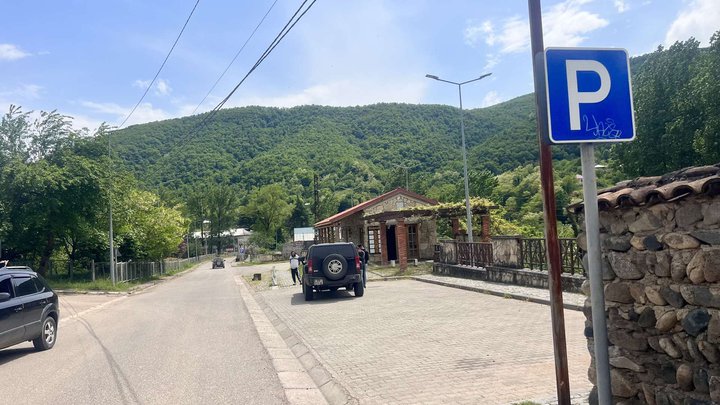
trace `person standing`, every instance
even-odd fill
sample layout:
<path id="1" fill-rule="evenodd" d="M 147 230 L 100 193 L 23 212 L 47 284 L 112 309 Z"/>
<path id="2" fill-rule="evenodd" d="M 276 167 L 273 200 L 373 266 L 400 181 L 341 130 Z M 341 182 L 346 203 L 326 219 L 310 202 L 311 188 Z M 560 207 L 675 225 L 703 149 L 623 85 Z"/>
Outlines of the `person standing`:
<path id="1" fill-rule="evenodd" d="M 295 251 L 291 251 L 290 262 L 290 268 L 293 281 L 293 285 L 297 285 L 296 278 L 299 282 L 300 280 L 298 272 L 299 258 L 299 257 Z"/>
<path id="2" fill-rule="evenodd" d="M 367 264 L 369 260 L 369 252 L 367 252 L 364 248 L 362 244 L 361 244 L 359 245 L 358 246 L 358 255 L 360 259 L 361 269 L 362 269 L 363 287 L 366 287 L 367 279 Z"/>

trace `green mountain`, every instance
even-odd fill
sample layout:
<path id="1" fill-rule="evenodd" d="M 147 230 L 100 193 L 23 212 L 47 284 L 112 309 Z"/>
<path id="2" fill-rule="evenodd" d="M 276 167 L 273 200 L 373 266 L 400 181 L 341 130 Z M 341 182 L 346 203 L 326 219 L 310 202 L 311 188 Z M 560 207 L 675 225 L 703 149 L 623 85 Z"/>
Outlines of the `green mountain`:
<path id="1" fill-rule="evenodd" d="M 338 190 L 353 188 L 363 193 L 376 194 L 404 183 L 406 166 L 411 189 L 423 192 L 429 187 L 433 175 L 446 171 L 460 171 L 462 166 L 459 112 L 457 108 L 439 105 L 377 104 L 360 107 L 342 107 L 303 106 L 291 108 L 249 107 L 222 110 L 208 122 L 202 123 L 205 116 L 201 115 L 134 126 L 113 133 L 113 149 L 129 169 L 151 186 L 161 185 L 179 189 L 196 186 L 209 182 L 235 184 L 246 190 L 272 183 L 300 184 L 305 188 L 310 187 L 315 173 L 320 177 L 322 187 Z M 532 95 L 526 95 L 488 108 L 467 110 L 464 115 L 468 148 L 469 168 L 473 171 L 489 170 L 495 174 L 537 161 L 537 143 Z M 574 158 L 578 153 L 575 147 L 556 148 L 557 159 Z"/>

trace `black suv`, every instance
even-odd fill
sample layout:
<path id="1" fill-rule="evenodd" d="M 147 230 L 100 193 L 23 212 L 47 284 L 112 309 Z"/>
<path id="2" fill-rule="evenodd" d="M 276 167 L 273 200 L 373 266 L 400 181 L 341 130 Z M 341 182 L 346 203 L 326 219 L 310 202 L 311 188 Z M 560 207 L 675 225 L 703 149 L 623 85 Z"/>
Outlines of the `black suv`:
<path id="1" fill-rule="evenodd" d="M 341 287 L 345 287 L 348 291 L 353 290 L 356 297 L 362 297 L 364 293 L 360 261 L 355 245 L 351 243 L 328 243 L 311 245 L 303 261 L 302 286 L 306 302 L 312 300 L 314 290 L 329 290 L 334 291 Z"/>
<path id="2" fill-rule="evenodd" d="M 43 278 L 26 266 L 10 266 L 0 268 L 0 349 L 31 340 L 37 350 L 46 350 L 52 348 L 56 342 L 59 313 L 58 297 Z"/>
<path id="3" fill-rule="evenodd" d="M 221 257 L 215 257 L 212 261 L 212 269 L 220 268 L 224 268 L 225 266 L 224 262 L 226 261 Z"/>

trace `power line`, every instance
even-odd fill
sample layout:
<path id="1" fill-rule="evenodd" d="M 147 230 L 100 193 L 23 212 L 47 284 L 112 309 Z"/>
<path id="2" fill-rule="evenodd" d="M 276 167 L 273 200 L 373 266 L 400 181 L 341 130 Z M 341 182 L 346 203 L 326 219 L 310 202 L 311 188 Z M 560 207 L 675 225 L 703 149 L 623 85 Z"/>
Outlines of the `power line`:
<path id="1" fill-rule="evenodd" d="M 123 121 L 117 128 L 118 129 L 122 128 L 136 110 L 147 94 L 152 87 L 165 65 L 173 51 L 184 31 L 195 11 L 200 1 L 201 0 L 197 0 L 195 4 L 180 31 L 172 46 L 161 65 L 151 82 L 146 89 L 141 97 L 128 115 Z"/>
<path id="2" fill-rule="evenodd" d="M 200 126 L 214 117 L 217 113 L 244 82 L 270 54 L 299 21 L 309 10 L 313 6 L 317 0 L 313 0 L 303 11 L 303 8 L 308 1 L 309 0 L 304 0 L 297 10 L 272 42 L 258 60 L 236 86 L 232 90 L 203 120 L 200 124 Z"/>
<path id="3" fill-rule="evenodd" d="M 309 0 L 304 0 L 275 38 L 242 79 L 224 99 L 215 107 L 197 124 L 193 126 L 190 130 L 185 133 L 184 139 L 179 140 L 177 148 L 182 148 L 190 141 L 192 134 L 200 129 L 215 116 L 222 107 L 244 82 L 260 65 L 271 53 L 289 32 L 314 4 L 318 0 L 313 0 L 303 11 L 303 8 Z M 168 156 L 169 152 L 163 156 Z"/>
<path id="4" fill-rule="evenodd" d="M 274 7 L 278 0 L 275 0 L 271 5 L 267 11 L 249 36 L 222 73 L 219 77 L 215 82 L 211 88 L 195 108 L 190 115 L 194 115 L 195 113 L 202 105 L 218 84 L 245 48 L 269 14 Z"/>

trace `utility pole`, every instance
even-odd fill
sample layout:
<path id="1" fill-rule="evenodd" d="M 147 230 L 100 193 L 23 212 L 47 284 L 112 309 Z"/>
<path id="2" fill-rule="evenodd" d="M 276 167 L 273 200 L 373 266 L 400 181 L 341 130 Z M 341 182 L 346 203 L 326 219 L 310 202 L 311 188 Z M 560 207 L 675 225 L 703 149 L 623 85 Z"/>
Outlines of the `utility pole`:
<path id="1" fill-rule="evenodd" d="M 540 159 L 540 169 L 544 214 L 546 249 L 546 258 L 548 265 L 551 316 L 555 362 L 556 386 L 559 405 L 570 405 L 569 379 L 562 291 L 562 266 L 557 227 L 556 207 L 552 163 L 552 153 L 549 141 L 549 134 L 545 77 L 545 65 L 542 22 L 540 0 L 528 0 L 531 47 L 533 61 L 537 132 L 539 141 Z"/>
<path id="2" fill-rule="evenodd" d="M 317 223 L 318 219 L 319 201 L 319 188 L 318 182 L 319 184 L 319 178 L 317 174 L 314 174 L 314 200 L 313 211 L 314 219 Z"/>
<path id="3" fill-rule="evenodd" d="M 112 285 L 115 286 L 116 283 L 114 249 L 114 234 L 113 229 L 112 206 L 112 193 L 113 189 L 112 166 L 111 143 L 111 134 L 108 130 L 107 137 L 108 135 L 108 145 L 109 171 L 108 201 L 109 213 L 109 259 L 110 273 Z"/>

